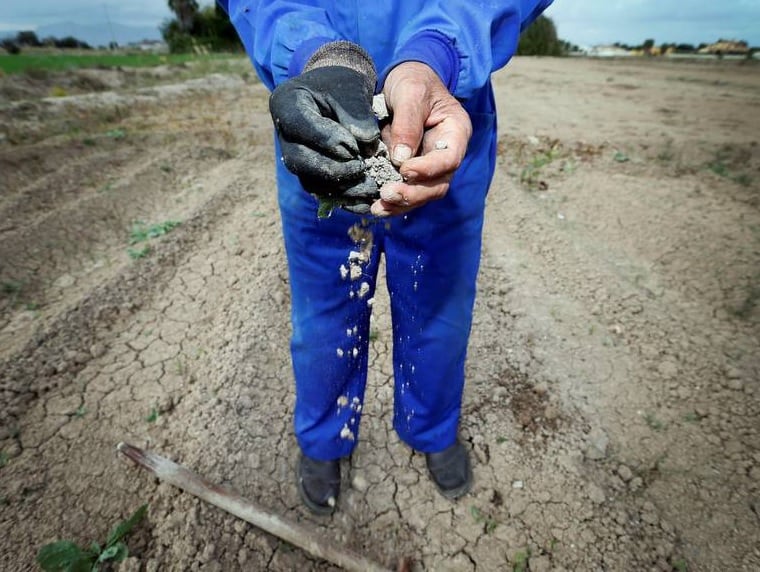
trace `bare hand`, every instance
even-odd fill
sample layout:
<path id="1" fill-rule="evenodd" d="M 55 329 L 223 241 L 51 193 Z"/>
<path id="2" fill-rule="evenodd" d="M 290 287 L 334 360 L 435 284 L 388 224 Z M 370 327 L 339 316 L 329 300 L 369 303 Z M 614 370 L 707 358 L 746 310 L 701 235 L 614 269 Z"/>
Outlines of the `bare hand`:
<path id="1" fill-rule="evenodd" d="M 426 65 L 418 62 L 405 62 L 395 67 L 387 77 L 383 90 L 393 121 L 382 130 L 382 137 L 391 152 L 392 161 L 399 167 L 405 182 L 390 183 L 381 188 L 381 199 L 374 202 L 371 209 L 372 214 L 382 217 L 402 214 L 429 202 L 443 197 L 447 193 L 452 176 L 463 160 L 472 131 L 471 121 L 466 111 L 448 91 L 434 71 Z"/>

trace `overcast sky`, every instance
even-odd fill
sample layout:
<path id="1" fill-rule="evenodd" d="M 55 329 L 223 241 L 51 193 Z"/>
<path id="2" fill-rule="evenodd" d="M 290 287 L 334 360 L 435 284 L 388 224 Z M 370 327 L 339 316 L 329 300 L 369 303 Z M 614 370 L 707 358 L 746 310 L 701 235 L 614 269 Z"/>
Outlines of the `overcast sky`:
<path id="1" fill-rule="evenodd" d="M 659 42 L 697 43 L 715 41 L 718 37 L 744 39 L 754 46 L 760 45 L 760 0 L 557 0 L 547 13 L 555 22 L 561 37 L 579 45 L 619 42 L 637 44 L 650 37 Z M 166 0 L 0 0 L 0 30 L 35 29 L 40 26 L 69 21 L 85 24 L 103 24 L 106 20 L 106 11 L 112 22 L 136 26 L 157 26 L 170 15 Z"/>

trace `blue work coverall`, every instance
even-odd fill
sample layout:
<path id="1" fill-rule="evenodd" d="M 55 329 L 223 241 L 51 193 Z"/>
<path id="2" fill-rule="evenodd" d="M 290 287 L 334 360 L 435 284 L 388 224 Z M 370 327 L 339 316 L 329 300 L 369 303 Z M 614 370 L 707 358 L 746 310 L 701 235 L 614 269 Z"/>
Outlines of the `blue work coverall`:
<path id="1" fill-rule="evenodd" d="M 464 366 L 474 303 L 486 193 L 494 171 L 497 137 L 494 99 L 489 74 L 505 65 L 515 52 L 520 33 L 550 4 L 552 0 L 453 1 L 398 0 L 377 2 L 311 0 L 305 1 L 220 0 L 236 29 L 261 80 L 271 89 L 299 73 L 315 50 L 329 41 L 346 40 L 359 44 L 371 55 L 379 74 L 377 91 L 392 67 L 407 60 L 427 63 L 469 113 L 474 128 L 466 157 L 453 178 L 447 196 L 401 216 L 383 220 L 358 216 L 338 209 L 328 218 L 317 218 L 317 201 L 303 190 L 298 179 L 277 160 L 278 193 L 292 294 L 292 359 L 296 385 L 295 434 L 305 455 L 325 461 L 349 455 L 356 445 L 368 367 L 370 314 L 380 256 L 384 252 L 393 326 L 394 427 L 401 439 L 421 453 L 443 451 L 456 441 L 464 382 Z"/>

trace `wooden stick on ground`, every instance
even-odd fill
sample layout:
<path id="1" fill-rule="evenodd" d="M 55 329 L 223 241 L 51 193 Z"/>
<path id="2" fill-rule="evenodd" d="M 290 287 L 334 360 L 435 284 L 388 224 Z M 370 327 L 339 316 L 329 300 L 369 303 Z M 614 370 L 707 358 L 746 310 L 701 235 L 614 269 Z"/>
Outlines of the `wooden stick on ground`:
<path id="1" fill-rule="evenodd" d="M 326 560 L 347 570 L 361 572 L 388 572 L 388 569 L 348 549 L 335 546 L 325 539 L 303 526 L 286 520 L 249 501 L 230 489 L 211 483 L 186 468 L 150 451 L 145 451 L 123 442 L 117 445 L 118 450 L 141 467 L 151 472 L 161 480 L 177 487 L 248 522 L 261 529 L 302 549 L 314 556 Z M 406 569 L 406 562 L 399 563 L 399 569 Z"/>

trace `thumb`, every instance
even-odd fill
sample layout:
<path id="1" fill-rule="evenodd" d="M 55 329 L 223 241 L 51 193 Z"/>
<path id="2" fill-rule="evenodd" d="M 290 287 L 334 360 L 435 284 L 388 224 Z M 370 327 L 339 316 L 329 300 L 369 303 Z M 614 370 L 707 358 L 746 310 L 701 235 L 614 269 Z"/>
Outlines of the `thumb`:
<path id="1" fill-rule="evenodd" d="M 392 121 L 390 127 L 390 142 L 391 160 L 397 166 L 415 155 L 420 146 L 423 136 L 423 130 L 427 115 L 424 109 L 424 101 L 419 98 L 413 98 L 411 93 L 399 85 L 394 91 L 394 100 L 392 104 Z"/>

